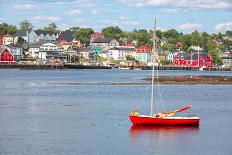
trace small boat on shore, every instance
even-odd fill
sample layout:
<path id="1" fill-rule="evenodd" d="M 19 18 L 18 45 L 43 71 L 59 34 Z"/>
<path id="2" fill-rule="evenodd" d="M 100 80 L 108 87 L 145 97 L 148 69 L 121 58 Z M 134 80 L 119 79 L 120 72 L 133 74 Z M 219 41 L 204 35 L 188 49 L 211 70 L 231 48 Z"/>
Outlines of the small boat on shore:
<path id="1" fill-rule="evenodd" d="M 151 91 L 151 104 L 150 108 L 151 112 L 150 115 L 141 115 L 137 112 L 139 111 L 132 111 L 129 116 L 130 119 L 132 124 L 135 125 L 142 125 L 161 126 L 168 126 L 168 125 L 172 126 L 176 126 L 195 125 L 199 125 L 200 120 L 199 116 L 195 116 L 173 117 L 177 112 L 182 112 L 191 108 L 193 106 L 187 106 L 183 108 L 174 111 L 168 112 L 162 112 L 154 114 L 153 112 L 154 90 L 154 75 L 155 75 L 154 71 L 156 62 L 159 62 L 157 61 L 156 44 L 156 39 L 155 35 L 156 31 L 156 22 L 155 25 L 153 35 L 153 50 L 152 63 L 152 67 L 151 86 L 152 84 Z M 157 82 L 158 80 L 158 69 L 157 71 Z"/>

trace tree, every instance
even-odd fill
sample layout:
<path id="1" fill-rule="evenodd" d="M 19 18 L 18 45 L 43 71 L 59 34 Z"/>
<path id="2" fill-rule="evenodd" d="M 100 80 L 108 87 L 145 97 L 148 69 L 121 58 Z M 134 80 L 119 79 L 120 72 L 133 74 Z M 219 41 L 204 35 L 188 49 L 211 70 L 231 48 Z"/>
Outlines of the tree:
<path id="1" fill-rule="evenodd" d="M 163 32 L 163 36 L 166 38 L 177 38 L 179 34 L 178 31 L 177 31 L 174 29 L 170 29 L 170 30 Z"/>
<path id="2" fill-rule="evenodd" d="M 138 31 L 137 36 L 137 45 L 138 47 L 144 45 L 152 47 L 153 42 L 152 39 L 152 35 L 148 32 L 146 31 L 148 30 L 142 29 Z"/>
<path id="3" fill-rule="evenodd" d="M 123 32 L 118 26 L 114 27 L 115 26 L 111 26 L 109 27 L 103 28 L 102 30 L 102 34 L 106 37 L 112 37 L 116 39 L 117 40 L 121 39 L 120 38 L 120 36 Z"/>
<path id="4" fill-rule="evenodd" d="M 74 33 L 74 38 L 78 40 L 80 40 L 81 43 L 85 44 L 90 41 L 90 35 L 94 33 L 94 32 L 92 28 L 80 28 L 79 30 Z"/>
<path id="5" fill-rule="evenodd" d="M 28 20 L 24 20 L 20 22 L 20 29 L 23 30 L 28 30 L 26 31 L 32 30 L 33 26 Z"/>
<path id="6" fill-rule="evenodd" d="M 59 31 L 57 28 L 56 24 L 54 23 L 52 23 L 47 26 L 49 27 L 45 27 L 44 26 L 43 31 L 49 31 L 54 33 L 58 33 Z"/>
<path id="7" fill-rule="evenodd" d="M 19 37 L 17 41 L 17 44 L 23 45 L 26 41 L 21 37 Z"/>
<path id="8" fill-rule="evenodd" d="M 0 25 L 0 35 L 12 34 L 12 35 L 16 33 L 17 29 L 17 27 L 13 25 L 8 25 L 7 23 L 3 23 L 1 24 Z"/>
<path id="9" fill-rule="evenodd" d="M 230 31 L 226 31 L 225 34 L 227 36 L 232 37 L 232 30 Z"/>
<path id="10" fill-rule="evenodd" d="M 77 31 L 81 28 L 77 27 L 72 27 L 68 30 L 73 31 Z"/>
<path id="11" fill-rule="evenodd" d="M 162 39 L 162 34 L 163 36 L 162 31 L 158 30 L 157 30 L 156 31 L 156 37 L 160 39 Z"/>
<path id="12" fill-rule="evenodd" d="M 161 50 L 162 49 L 166 51 L 171 51 L 175 49 L 175 45 L 169 43 L 165 43 L 161 46 Z"/>

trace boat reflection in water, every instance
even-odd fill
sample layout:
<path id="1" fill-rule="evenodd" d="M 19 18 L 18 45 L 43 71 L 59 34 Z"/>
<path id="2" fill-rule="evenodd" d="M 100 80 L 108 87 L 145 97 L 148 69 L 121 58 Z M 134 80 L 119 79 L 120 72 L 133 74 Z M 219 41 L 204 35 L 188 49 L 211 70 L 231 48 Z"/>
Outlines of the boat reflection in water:
<path id="1" fill-rule="evenodd" d="M 141 141 L 141 139 L 148 138 L 154 138 L 157 142 L 157 140 L 164 141 L 168 141 L 183 140 L 185 141 L 193 135 L 197 134 L 199 130 L 199 126 L 146 126 L 132 125 L 130 129 L 130 135 L 134 142 L 135 141 Z"/>
<path id="2" fill-rule="evenodd" d="M 161 153 L 161 148 L 166 148 L 166 150 L 162 150 L 164 154 L 168 154 L 173 152 L 168 152 L 177 149 L 175 148 L 168 148 L 173 146 L 177 146 L 180 150 L 184 145 L 186 150 L 186 144 L 191 144 L 195 143 L 194 141 L 194 137 L 198 134 L 199 130 L 199 126 L 132 126 L 130 129 L 130 139 L 132 147 L 135 152 L 132 153 L 142 153 L 142 151 L 150 152 L 151 154 L 156 153 Z"/>

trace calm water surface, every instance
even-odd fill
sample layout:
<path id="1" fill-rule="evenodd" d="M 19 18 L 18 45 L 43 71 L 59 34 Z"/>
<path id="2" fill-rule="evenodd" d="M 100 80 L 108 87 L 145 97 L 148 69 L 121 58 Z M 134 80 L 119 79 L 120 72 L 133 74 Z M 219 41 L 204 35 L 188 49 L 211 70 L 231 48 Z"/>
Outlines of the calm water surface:
<path id="1" fill-rule="evenodd" d="M 49 154 L 106 155 L 128 155 L 155 154 L 159 155 L 176 154 L 188 154 L 192 155 L 201 154 L 232 155 L 232 103 L 231 99 L 232 85 L 161 85 L 160 89 L 166 110 L 170 110 L 187 105 L 193 105 L 192 109 L 181 115 L 199 114 L 201 118 L 201 123 L 199 127 L 131 127 L 131 123 L 127 120 L 129 112 L 133 109 L 138 108 L 143 113 L 149 113 L 149 103 L 150 87 L 146 85 L 102 85 L 102 83 L 132 82 L 141 82 L 150 75 L 148 71 L 130 71 L 108 70 L 56 70 L 52 71 L 26 70 L 0 70 L 0 154 L 45 155 Z M 232 72 L 197 72 L 175 71 L 161 71 L 159 75 L 209 75 L 232 76 Z M 156 103 L 160 104 L 160 99 L 156 97 Z M 161 110 L 162 106 L 156 106 L 156 110 Z M 84 85 L 87 83 L 94 83 L 94 85 Z"/>

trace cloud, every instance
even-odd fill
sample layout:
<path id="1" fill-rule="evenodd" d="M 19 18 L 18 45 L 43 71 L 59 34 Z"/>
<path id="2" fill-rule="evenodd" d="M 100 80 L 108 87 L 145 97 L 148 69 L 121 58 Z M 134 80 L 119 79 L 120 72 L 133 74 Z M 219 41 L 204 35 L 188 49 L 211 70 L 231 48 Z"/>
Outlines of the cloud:
<path id="1" fill-rule="evenodd" d="M 99 15 L 102 14 L 102 11 L 101 11 L 97 9 L 92 9 L 91 12 L 91 14 L 95 15 Z"/>
<path id="2" fill-rule="evenodd" d="M 6 19 L 2 17 L 0 17 L 0 23 L 3 23 Z"/>
<path id="3" fill-rule="evenodd" d="M 31 10 L 35 8 L 35 5 L 31 4 L 17 4 L 13 6 L 14 9 L 18 9 L 27 10 Z"/>
<path id="4" fill-rule="evenodd" d="M 41 15 L 33 17 L 33 20 L 38 21 L 45 21 L 56 22 L 61 20 L 61 18 L 56 16 L 39 16 Z"/>
<path id="5" fill-rule="evenodd" d="M 78 9 L 73 9 L 75 10 L 68 11 L 64 13 L 65 15 L 70 16 L 80 16 L 78 15 L 82 14 L 82 10 Z"/>
<path id="6" fill-rule="evenodd" d="M 107 19 L 98 21 L 99 24 L 103 25 L 107 25 L 107 26 L 111 25 L 116 26 L 125 26 L 138 25 L 138 21 L 133 20 L 127 17 L 122 16 L 116 19 Z"/>
<path id="7" fill-rule="evenodd" d="M 165 9 L 171 8 L 176 9 L 176 8 L 183 9 L 195 10 L 204 9 L 232 9 L 232 1 L 230 0 L 196 0 L 192 1 L 188 0 L 121 0 L 121 2 L 133 7 L 161 7 Z"/>
<path id="8" fill-rule="evenodd" d="M 153 6 L 157 6 L 166 5 L 172 1 L 170 0 L 124 0 L 120 1 L 130 6 L 135 7 L 144 7 Z"/>
<path id="9" fill-rule="evenodd" d="M 176 29 L 183 30 L 194 30 L 199 29 L 203 27 L 201 24 L 195 23 L 187 23 L 180 25 L 176 26 Z"/>
<path id="10" fill-rule="evenodd" d="M 214 29 L 217 31 L 223 31 L 232 30 L 232 21 L 228 22 L 226 22 L 217 24 Z"/>
<path id="11" fill-rule="evenodd" d="M 169 8 L 167 9 L 162 9 L 162 11 L 163 13 L 172 14 L 180 13 L 187 12 L 187 10 L 179 8 Z"/>

